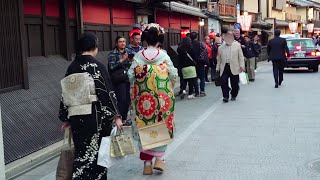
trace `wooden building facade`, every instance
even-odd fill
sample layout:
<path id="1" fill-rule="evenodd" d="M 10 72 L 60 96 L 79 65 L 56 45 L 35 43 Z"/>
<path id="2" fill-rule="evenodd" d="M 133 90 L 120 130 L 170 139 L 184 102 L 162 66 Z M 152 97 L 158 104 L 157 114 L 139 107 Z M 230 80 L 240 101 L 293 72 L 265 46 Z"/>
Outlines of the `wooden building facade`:
<path id="1" fill-rule="evenodd" d="M 187 11 L 183 9 L 191 7 L 186 4 L 174 2 L 180 6 L 171 9 L 171 5 L 165 4 L 170 2 L 150 0 L 146 1 L 104 0 L 29 0 L 15 1 L 3 0 L 0 4 L 1 11 L 0 15 L 9 17 L 0 19 L 1 28 L 5 33 L 2 39 L 0 47 L 6 47 L 0 53 L 1 60 L 4 64 L 0 70 L 1 74 L 0 79 L 0 93 L 23 88 L 28 90 L 28 70 L 26 57 L 45 56 L 61 54 L 68 60 L 72 60 L 72 54 L 75 53 L 76 46 L 75 42 L 82 32 L 88 31 L 93 32 L 99 37 L 99 51 L 110 51 L 114 46 L 114 39 L 119 35 L 123 35 L 129 40 L 129 32 L 132 28 L 134 24 L 139 23 L 139 17 L 146 17 L 149 24 L 155 22 L 160 24 L 167 30 L 164 48 L 169 50 L 170 46 L 177 45 L 180 40 L 180 33 L 181 27 L 187 27 L 194 31 L 199 31 L 199 19 L 205 17 L 199 9 L 197 12 Z M 12 52 L 11 47 L 16 52 Z M 9 10 L 8 5 L 12 7 Z"/>

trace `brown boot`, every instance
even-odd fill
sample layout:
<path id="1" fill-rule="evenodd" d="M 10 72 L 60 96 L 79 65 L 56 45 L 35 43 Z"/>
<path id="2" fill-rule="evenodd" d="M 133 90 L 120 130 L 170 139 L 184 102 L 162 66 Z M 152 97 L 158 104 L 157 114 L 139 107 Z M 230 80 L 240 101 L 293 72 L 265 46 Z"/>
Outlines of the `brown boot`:
<path id="1" fill-rule="evenodd" d="M 153 169 L 158 170 L 163 172 L 165 167 L 165 163 L 164 160 L 159 159 L 161 158 L 156 158 L 154 167 L 153 168 Z"/>
<path id="2" fill-rule="evenodd" d="M 153 171 L 152 164 L 148 165 L 147 166 L 145 162 L 144 166 L 143 175 L 152 175 L 153 173 Z"/>

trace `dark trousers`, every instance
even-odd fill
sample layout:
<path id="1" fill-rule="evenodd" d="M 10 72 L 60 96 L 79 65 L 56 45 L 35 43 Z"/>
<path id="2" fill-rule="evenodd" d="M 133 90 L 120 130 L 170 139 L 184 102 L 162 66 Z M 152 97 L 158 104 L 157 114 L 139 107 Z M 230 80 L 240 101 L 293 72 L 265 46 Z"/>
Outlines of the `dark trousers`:
<path id="1" fill-rule="evenodd" d="M 186 89 L 187 83 L 187 81 L 183 79 L 183 76 L 180 76 L 180 90 L 179 94 L 182 94 L 182 91 Z"/>
<path id="2" fill-rule="evenodd" d="M 200 80 L 200 90 L 201 92 L 205 92 L 205 67 L 203 66 L 198 67 L 196 68 L 197 72 L 198 79 Z M 199 84 L 198 82 L 196 83 L 195 92 L 197 94 L 199 94 Z"/>
<path id="3" fill-rule="evenodd" d="M 123 82 L 125 83 L 121 83 L 114 85 L 115 89 L 115 92 L 117 97 L 118 103 L 118 107 L 123 120 L 127 120 L 127 117 L 130 105 L 131 100 L 130 99 L 130 83 L 128 82 Z"/>
<path id="4" fill-rule="evenodd" d="M 190 79 L 186 79 L 182 80 L 185 82 L 181 88 L 183 90 L 185 90 L 188 83 L 189 91 L 189 95 L 192 95 L 194 92 L 194 90 L 196 86 L 197 82 L 197 78 L 188 78 Z"/>
<path id="5" fill-rule="evenodd" d="M 229 86 L 228 81 L 230 77 L 231 87 L 231 96 L 233 97 L 237 97 L 239 90 L 239 75 L 233 75 L 231 71 L 230 66 L 229 64 L 226 64 L 221 78 L 221 87 L 224 99 L 225 98 L 229 98 L 230 87 Z"/>
<path id="6" fill-rule="evenodd" d="M 273 63 L 273 71 L 274 79 L 276 84 L 282 83 L 283 79 L 283 75 L 285 63 L 282 59 L 281 61 L 275 61 L 271 62 Z"/>
<path id="7" fill-rule="evenodd" d="M 206 66 L 205 69 L 205 80 L 208 81 L 209 81 L 208 77 L 209 73 L 210 70 L 211 76 L 211 80 L 214 80 L 215 78 L 215 66 Z"/>

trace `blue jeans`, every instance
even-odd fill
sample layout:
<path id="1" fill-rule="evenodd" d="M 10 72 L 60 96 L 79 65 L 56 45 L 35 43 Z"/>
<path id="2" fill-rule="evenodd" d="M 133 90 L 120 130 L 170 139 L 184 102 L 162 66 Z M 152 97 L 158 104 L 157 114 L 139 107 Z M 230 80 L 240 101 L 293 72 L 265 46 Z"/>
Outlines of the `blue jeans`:
<path id="1" fill-rule="evenodd" d="M 199 66 L 201 67 L 197 67 L 197 74 L 198 78 L 200 81 L 200 90 L 201 92 L 205 92 L 205 67 L 203 66 Z M 201 93 L 199 91 L 199 84 L 197 81 L 195 88 L 195 93 L 197 94 Z"/>

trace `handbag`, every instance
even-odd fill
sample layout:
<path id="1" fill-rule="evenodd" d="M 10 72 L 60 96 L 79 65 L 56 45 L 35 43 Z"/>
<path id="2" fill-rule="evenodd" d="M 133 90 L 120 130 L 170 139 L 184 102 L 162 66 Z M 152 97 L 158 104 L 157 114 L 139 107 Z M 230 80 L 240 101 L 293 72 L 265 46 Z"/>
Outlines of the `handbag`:
<path id="1" fill-rule="evenodd" d="M 56 180 L 71 180 L 72 178 L 73 169 L 74 155 L 74 149 L 73 151 L 71 140 L 72 140 L 70 128 L 66 128 L 65 131 L 64 139 L 62 149 L 59 160 L 56 172 Z M 68 145 L 66 147 L 66 140 L 68 141 Z"/>
<path id="2" fill-rule="evenodd" d="M 116 158 L 119 157 L 123 157 L 127 155 L 133 154 L 136 152 L 135 148 L 133 144 L 133 141 L 131 136 L 124 133 L 123 130 L 119 130 L 120 134 L 114 135 L 116 136 L 111 136 L 110 155 L 110 157 Z"/>
<path id="3" fill-rule="evenodd" d="M 182 71 L 183 79 L 188 79 L 197 77 L 196 69 L 195 66 L 188 66 L 190 67 L 186 67 L 182 68 Z"/>
<path id="4" fill-rule="evenodd" d="M 215 76 L 215 85 L 217 86 L 221 86 L 221 79 L 220 72 L 218 71 L 216 71 Z"/>
<path id="5" fill-rule="evenodd" d="M 116 70 L 111 72 L 111 80 L 114 84 L 118 84 L 124 82 L 128 82 L 129 80 L 127 73 L 127 71 L 123 68 Z"/>
<path id="6" fill-rule="evenodd" d="M 147 150 L 163 146 L 168 144 L 172 142 L 172 138 L 170 136 L 166 123 L 163 121 L 150 125 L 149 125 L 139 129 L 138 132 L 139 134 L 142 147 L 143 150 Z"/>
<path id="7" fill-rule="evenodd" d="M 197 77 L 197 74 L 195 66 L 187 66 L 189 67 L 185 67 L 181 69 L 182 73 L 183 80 L 184 79 L 188 79 Z M 196 64 L 192 57 L 188 54 L 190 53 L 187 53 L 187 57 Z"/>

